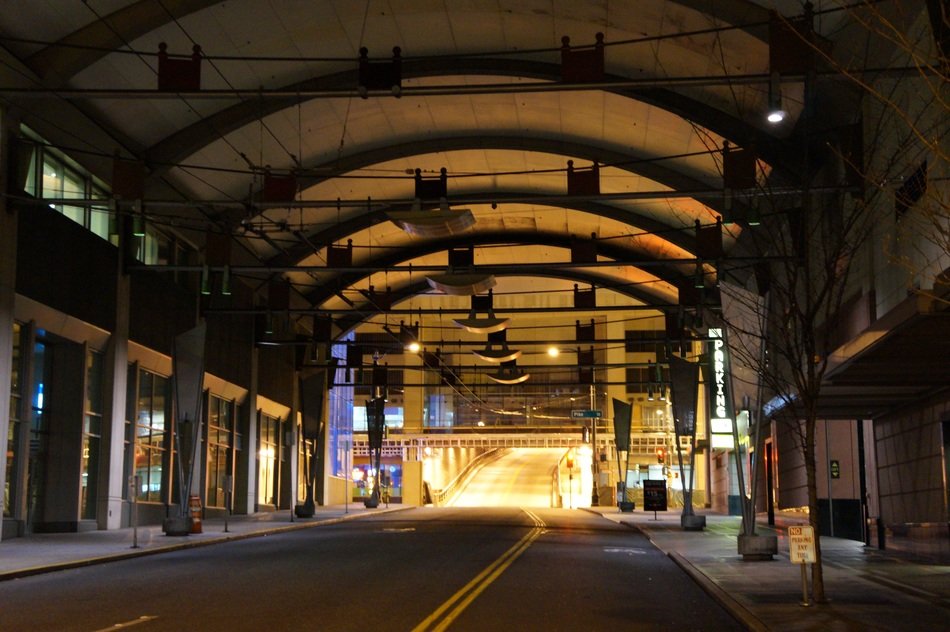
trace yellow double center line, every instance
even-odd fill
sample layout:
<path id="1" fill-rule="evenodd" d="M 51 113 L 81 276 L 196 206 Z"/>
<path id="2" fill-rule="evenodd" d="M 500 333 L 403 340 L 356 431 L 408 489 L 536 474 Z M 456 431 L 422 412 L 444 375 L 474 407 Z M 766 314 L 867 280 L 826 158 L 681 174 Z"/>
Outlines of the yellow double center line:
<path id="1" fill-rule="evenodd" d="M 532 512 L 526 509 L 521 509 L 534 521 L 534 528 L 478 575 L 454 594 L 429 616 L 413 629 L 413 632 L 440 632 L 446 630 L 453 621 L 539 537 L 543 532 L 545 525 L 542 519 Z"/>

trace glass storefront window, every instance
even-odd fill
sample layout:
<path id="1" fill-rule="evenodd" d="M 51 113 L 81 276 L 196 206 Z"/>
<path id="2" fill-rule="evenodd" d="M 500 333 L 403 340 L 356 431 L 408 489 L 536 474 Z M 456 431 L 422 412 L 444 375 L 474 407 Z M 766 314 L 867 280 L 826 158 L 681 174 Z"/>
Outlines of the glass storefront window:
<path id="1" fill-rule="evenodd" d="M 96 519 L 96 514 L 102 417 L 103 412 L 102 401 L 102 376 L 103 360 L 101 354 L 90 350 L 87 357 L 86 383 L 86 398 L 82 453 L 81 480 L 80 513 L 82 519 Z"/>
<path id="2" fill-rule="evenodd" d="M 352 445 L 355 407 L 353 404 L 355 387 L 347 384 L 345 376 L 347 369 L 337 367 L 334 379 L 336 386 L 328 392 L 329 406 L 327 425 L 327 442 L 330 447 L 327 466 L 328 472 L 338 477 L 343 478 L 347 476 L 348 465 L 350 461 L 348 451 Z M 332 355 L 340 360 L 339 367 L 345 366 L 347 346 L 343 344 L 337 344 L 332 347 Z M 355 339 L 355 334 L 350 332 L 344 340 L 350 341 Z M 365 425 L 365 408 L 363 408 L 364 418 Z"/>
<path id="3" fill-rule="evenodd" d="M 226 476 L 230 473 L 229 465 L 231 461 L 233 402 L 213 395 L 210 398 L 210 411 L 208 425 L 208 453 L 207 486 L 205 502 L 207 506 L 218 507 L 225 507 Z"/>
<path id="4" fill-rule="evenodd" d="M 138 500 L 149 502 L 162 502 L 163 463 L 166 449 L 166 417 L 170 403 L 168 395 L 169 379 L 140 369 L 135 421 L 135 441 L 134 474 L 140 477 L 140 485 L 138 489 Z"/>
<path id="5" fill-rule="evenodd" d="M 278 458 L 280 427 L 280 419 L 262 413 L 260 424 L 260 442 L 258 466 L 258 503 L 276 505 L 277 501 Z"/>

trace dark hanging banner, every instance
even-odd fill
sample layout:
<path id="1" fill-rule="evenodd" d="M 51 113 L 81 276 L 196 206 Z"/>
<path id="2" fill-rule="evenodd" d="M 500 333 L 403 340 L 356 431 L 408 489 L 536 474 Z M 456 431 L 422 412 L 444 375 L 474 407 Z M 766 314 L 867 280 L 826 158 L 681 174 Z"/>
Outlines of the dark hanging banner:
<path id="1" fill-rule="evenodd" d="M 320 434 L 324 412 L 324 403 L 327 383 L 326 374 L 326 369 L 321 368 L 317 369 L 305 369 L 302 373 L 300 380 L 300 390 L 304 438 L 308 440 L 317 440 Z"/>
<path id="2" fill-rule="evenodd" d="M 699 364 L 687 360 L 673 354 L 669 359 L 672 397 L 672 405 L 674 417 L 674 428 L 677 436 L 693 436 L 695 432 L 696 420 L 696 410 L 699 375 Z"/>
<path id="3" fill-rule="evenodd" d="M 632 408 L 630 404 L 613 397 L 614 423 L 615 442 L 617 451 L 629 451 L 631 426 Z"/>

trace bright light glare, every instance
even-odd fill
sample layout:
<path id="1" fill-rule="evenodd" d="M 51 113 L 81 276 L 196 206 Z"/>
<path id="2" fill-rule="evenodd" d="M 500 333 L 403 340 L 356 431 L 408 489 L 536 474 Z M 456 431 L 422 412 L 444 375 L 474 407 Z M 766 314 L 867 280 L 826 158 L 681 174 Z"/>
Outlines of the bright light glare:
<path id="1" fill-rule="evenodd" d="M 420 351 L 421 347 L 419 343 L 415 341 L 413 341 L 407 346 L 407 350 L 411 352 L 412 353 L 417 353 Z"/>
<path id="2" fill-rule="evenodd" d="M 559 354 L 559 350 L 558 348 L 554 346 L 550 346 L 547 350 L 547 354 L 551 357 L 557 357 Z"/>
<path id="3" fill-rule="evenodd" d="M 785 118 L 786 114 L 783 110 L 773 110 L 768 113 L 767 118 L 768 122 L 775 124 L 782 122 Z"/>

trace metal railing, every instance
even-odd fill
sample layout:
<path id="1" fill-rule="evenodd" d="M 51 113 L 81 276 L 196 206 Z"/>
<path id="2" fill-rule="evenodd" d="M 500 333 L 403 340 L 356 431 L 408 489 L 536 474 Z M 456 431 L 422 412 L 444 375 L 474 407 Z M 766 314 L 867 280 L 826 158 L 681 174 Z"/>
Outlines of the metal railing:
<path id="1" fill-rule="evenodd" d="M 433 505 L 438 506 L 444 506 L 447 500 L 452 499 L 454 495 L 461 491 L 478 470 L 486 464 L 503 456 L 506 451 L 505 449 L 495 448 L 478 455 L 467 464 L 458 475 L 443 488 L 437 490 L 429 488 Z"/>

